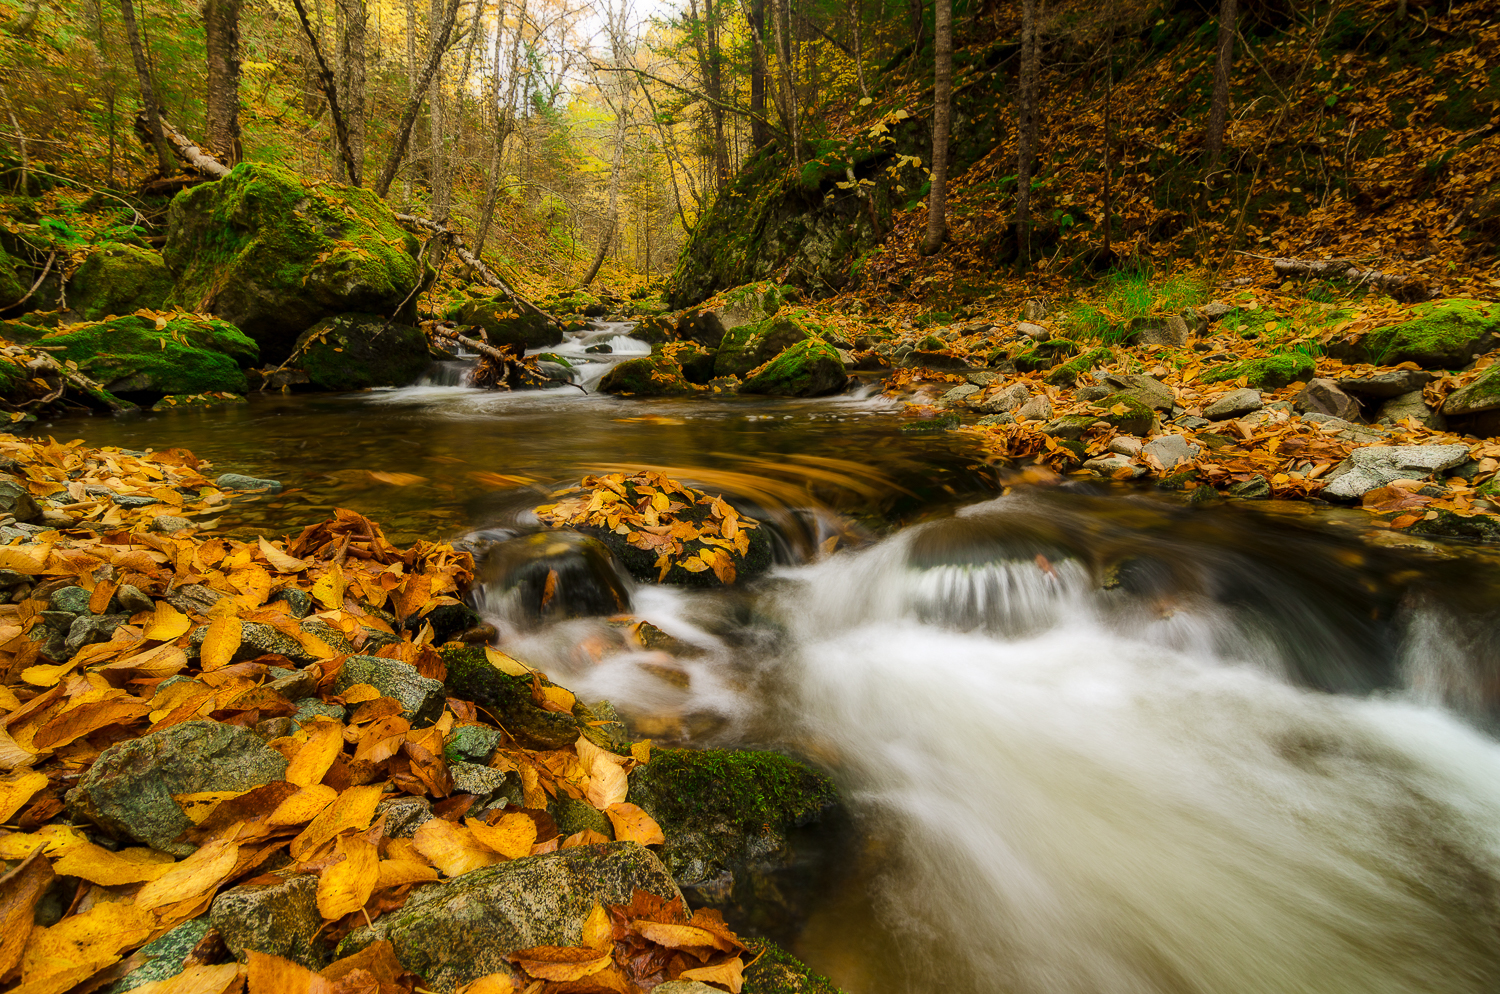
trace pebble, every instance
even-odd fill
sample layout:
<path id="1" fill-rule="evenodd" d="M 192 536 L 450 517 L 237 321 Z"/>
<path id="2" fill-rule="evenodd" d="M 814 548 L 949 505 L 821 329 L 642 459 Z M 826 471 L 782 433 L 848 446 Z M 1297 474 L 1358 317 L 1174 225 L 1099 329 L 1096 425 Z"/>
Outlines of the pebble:
<path id="1" fill-rule="evenodd" d="M 279 494 L 283 488 L 281 483 L 277 480 L 257 478 L 241 474 L 226 473 L 219 476 L 215 481 L 215 485 L 222 490 L 227 490 L 243 492 L 259 492 L 263 491 L 272 494 Z"/>
<path id="2" fill-rule="evenodd" d="M 1116 437 L 1111 440 L 1108 447 L 1110 452 L 1133 458 L 1137 456 L 1142 452 L 1144 443 L 1139 439 L 1133 436 L 1122 435 Z"/>
<path id="3" fill-rule="evenodd" d="M 1229 392 L 1216 399 L 1203 409 L 1204 417 L 1212 421 L 1219 421 L 1239 417 L 1245 414 L 1261 409 L 1263 402 L 1260 392 L 1252 388 L 1241 388 Z"/>

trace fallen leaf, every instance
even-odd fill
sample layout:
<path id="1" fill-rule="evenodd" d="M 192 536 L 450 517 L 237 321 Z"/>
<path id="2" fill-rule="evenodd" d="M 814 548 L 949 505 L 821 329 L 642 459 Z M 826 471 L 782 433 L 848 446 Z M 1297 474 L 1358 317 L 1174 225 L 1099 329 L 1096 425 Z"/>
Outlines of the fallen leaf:
<path id="1" fill-rule="evenodd" d="M 493 849 L 479 842 L 468 829 L 441 818 L 434 817 L 418 828 L 412 839 L 415 849 L 430 861 L 447 876 L 454 877 L 476 869 L 503 861 L 506 858 Z"/>
<path id="2" fill-rule="evenodd" d="M 338 839 L 336 853 L 343 855 L 344 859 L 323 870 L 317 890 L 317 906 L 322 917 L 331 921 L 364 907 L 376 885 L 378 856 L 375 846 L 361 836 L 354 835 Z"/>
<path id="3" fill-rule="evenodd" d="M 242 989 L 245 980 L 244 968 L 237 962 L 215 965 L 200 964 L 188 967 L 175 976 L 164 980 L 153 981 L 131 988 L 131 994 L 228 994 Z"/>
<path id="4" fill-rule="evenodd" d="M 242 642 L 242 626 L 239 617 L 225 615 L 214 618 L 208 626 L 200 651 L 203 671 L 207 672 L 229 665 Z"/>
<path id="5" fill-rule="evenodd" d="M 54 871 L 39 847 L 0 879 L 0 936 L 0 980 L 8 979 L 21 961 L 22 954 L 33 925 L 35 906 L 54 879 Z"/>
<path id="6" fill-rule="evenodd" d="M 37 772 L 25 772 L 0 778 L 0 822 L 7 822 L 40 790 L 46 787 L 49 781 L 47 775 Z"/>
<path id="7" fill-rule="evenodd" d="M 90 842 L 69 848 L 53 864 L 54 871 L 61 875 L 77 877 L 102 886 L 118 886 L 156 880 L 175 864 L 171 856 L 142 846 L 112 852 Z"/>
<path id="8" fill-rule="evenodd" d="M 309 564 L 280 550 L 270 543 L 263 537 L 259 537 L 257 541 L 259 550 L 270 565 L 280 572 L 287 573 L 297 573 L 307 569 Z"/>
<path id="9" fill-rule="evenodd" d="M 626 802 L 611 804 L 604 812 L 612 824 L 616 840 L 621 841 L 632 841 L 642 845 L 660 844 L 666 842 L 665 837 L 658 823 L 646 812 L 636 805 Z"/>
<path id="10" fill-rule="evenodd" d="M 233 841 L 219 840 L 207 844 L 182 861 L 175 864 L 160 876 L 145 885 L 135 897 L 135 907 L 147 910 L 201 896 L 214 890 L 234 872 L 238 861 L 239 845 Z"/>
<path id="11" fill-rule="evenodd" d="M 476 841 L 508 859 L 516 859 L 528 855 L 537 838 L 537 824 L 530 816 L 517 812 L 505 814 L 493 825 L 471 818 L 466 819 L 465 823 Z"/>
<path id="12" fill-rule="evenodd" d="M 534 978 L 558 982 L 577 981 L 610 965 L 613 957 L 612 950 L 601 951 L 596 949 L 573 947 L 539 946 L 517 952 L 511 956 L 525 972 Z"/>
<path id="13" fill-rule="evenodd" d="M 685 970 L 679 975 L 682 979 L 699 981 L 708 984 L 716 984 L 724 986 L 733 994 L 739 994 L 743 985 L 744 963 L 738 955 L 726 962 Z"/>
<path id="14" fill-rule="evenodd" d="M 246 949 L 246 962 L 248 985 L 248 994 L 337 994 L 333 983 L 301 965 L 279 957 Z"/>
<path id="15" fill-rule="evenodd" d="M 302 787 L 320 783 L 344 747 L 343 726 L 336 721 L 325 719 L 318 719 L 311 723 L 308 739 L 288 765 L 285 777 L 286 781 Z"/>

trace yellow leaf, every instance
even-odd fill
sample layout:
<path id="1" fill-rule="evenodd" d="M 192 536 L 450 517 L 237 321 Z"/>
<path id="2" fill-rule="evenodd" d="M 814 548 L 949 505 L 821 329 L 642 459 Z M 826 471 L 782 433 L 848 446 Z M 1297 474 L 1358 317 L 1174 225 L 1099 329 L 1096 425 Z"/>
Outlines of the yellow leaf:
<path id="1" fill-rule="evenodd" d="M 383 794 L 383 784 L 349 787 L 291 842 L 290 853 L 294 859 L 302 860 L 336 836 L 347 831 L 363 831 L 368 828 Z"/>
<path id="2" fill-rule="evenodd" d="M 489 847 L 480 843 L 466 827 L 456 825 L 442 818 L 435 817 L 422 824 L 413 836 L 413 845 L 419 853 L 428 859 L 447 876 L 454 877 L 476 869 L 503 861 L 505 857 Z"/>
<path id="3" fill-rule="evenodd" d="M 207 791 L 172 795 L 173 799 L 194 824 L 200 824 L 209 817 L 218 806 L 223 802 L 240 796 L 248 791 Z"/>
<path id="4" fill-rule="evenodd" d="M 737 956 L 723 963 L 684 970 L 680 976 L 684 979 L 697 981 L 707 984 L 716 984 L 723 985 L 733 994 L 739 994 L 743 985 L 743 963 L 741 957 Z"/>
<path id="5" fill-rule="evenodd" d="M 510 974 L 495 973 L 481 977 L 457 989 L 455 994 L 522 994 L 523 989 Z"/>
<path id="6" fill-rule="evenodd" d="M 597 901 L 583 924 L 581 935 L 580 944 L 588 948 L 601 949 L 611 946 L 613 942 L 613 927 L 603 907 Z"/>
<path id="7" fill-rule="evenodd" d="M 334 788 L 318 783 L 303 787 L 295 794 L 283 800 L 268 818 L 268 824 L 281 826 L 305 824 L 312 821 L 325 811 L 339 795 Z"/>
<path id="8" fill-rule="evenodd" d="M 7 822 L 40 790 L 47 786 L 48 780 L 47 775 L 37 772 L 25 772 L 0 779 L 0 822 Z"/>
<path id="9" fill-rule="evenodd" d="M 178 611 L 168 601 L 157 601 L 153 621 L 148 624 L 145 630 L 146 639 L 160 641 L 172 641 L 187 632 L 191 623 L 188 617 Z"/>
<path id="10" fill-rule="evenodd" d="M 327 610 L 337 610 L 342 609 L 346 582 L 342 568 L 335 563 L 329 570 L 314 583 L 311 589 L 312 596 Z"/>
<path id="11" fill-rule="evenodd" d="M 642 765 L 649 763 L 651 754 L 651 739 L 643 739 L 632 744 L 631 749 L 632 758 L 639 764 Z"/>
<path id="12" fill-rule="evenodd" d="M 470 817 L 464 821 L 476 841 L 508 859 L 515 859 L 529 855 L 537 837 L 536 823 L 530 816 L 517 812 L 503 815 L 494 826 Z"/>
<path id="13" fill-rule="evenodd" d="M 136 907 L 148 910 L 190 899 L 200 898 L 214 890 L 234 872 L 238 861 L 238 844 L 232 841 L 216 840 L 205 845 L 181 862 L 175 864 L 157 879 L 146 884 L 134 899 Z"/>
<path id="14" fill-rule="evenodd" d="M 285 776 L 285 781 L 304 787 L 320 783 L 342 751 L 344 744 L 342 725 L 332 720 L 317 720 L 312 723 L 308 739 L 289 764 Z"/>
<path id="15" fill-rule="evenodd" d="M 242 626 L 238 617 L 226 616 L 215 617 L 209 624 L 200 651 L 203 671 L 210 671 L 228 665 L 240 647 L 242 640 Z"/>
<path id="16" fill-rule="evenodd" d="M 54 872 L 60 875 L 77 877 L 102 886 L 117 886 L 151 881 L 163 875 L 173 864 L 172 857 L 148 848 L 138 847 L 112 852 L 90 842 L 68 848 L 53 864 Z"/>
<path id="17" fill-rule="evenodd" d="M 412 860 L 386 859 L 379 863 L 377 873 L 377 886 L 381 888 L 392 887 L 413 883 L 437 881 L 439 873 L 430 865 Z"/>
<path id="18" fill-rule="evenodd" d="M 309 564 L 300 559 L 291 556 L 269 543 L 262 536 L 257 539 L 260 553 L 266 558 L 268 563 L 280 572 L 289 573 L 295 573 L 307 569 Z"/>
<path id="19" fill-rule="evenodd" d="M 487 660 L 498 669 L 510 676 L 529 676 L 532 671 L 523 664 L 504 653 L 487 646 L 485 651 Z"/>
<path id="20" fill-rule="evenodd" d="M 621 767 L 602 757 L 596 759 L 590 771 L 590 778 L 586 798 L 590 804 L 601 810 L 607 810 L 611 805 L 625 801 L 628 792 L 627 775 Z"/>
<path id="21" fill-rule="evenodd" d="M 635 804 L 620 802 L 609 806 L 604 812 L 613 825 L 616 841 L 632 841 L 642 845 L 660 844 L 666 842 L 665 837 L 658 823 L 646 812 Z"/>
<path id="22" fill-rule="evenodd" d="M 338 840 L 336 851 L 345 857 L 343 861 L 334 864 L 323 871 L 317 891 L 317 906 L 323 919 L 334 920 L 365 907 L 377 881 L 378 854 L 374 846 L 362 836 L 354 835 Z"/>
<path id="23" fill-rule="evenodd" d="M 225 994 L 242 989 L 242 967 L 237 961 L 218 965 L 201 964 L 188 967 L 175 976 L 167 979 L 149 982 L 131 989 L 132 994 Z"/>
<path id="24" fill-rule="evenodd" d="M 517 952 L 515 961 L 527 974 L 536 979 L 558 982 L 578 981 L 609 966 L 613 957 L 613 951 L 582 950 L 572 947 L 555 947 L 545 946 Z"/>
<path id="25" fill-rule="evenodd" d="M 28 684 L 40 687 L 51 687 L 60 682 L 63 677 L 74 669 L 74 664 L 69 662 L 52 665 L 41 664 L 28 667 L 21 672 L 21 679 Z"/>

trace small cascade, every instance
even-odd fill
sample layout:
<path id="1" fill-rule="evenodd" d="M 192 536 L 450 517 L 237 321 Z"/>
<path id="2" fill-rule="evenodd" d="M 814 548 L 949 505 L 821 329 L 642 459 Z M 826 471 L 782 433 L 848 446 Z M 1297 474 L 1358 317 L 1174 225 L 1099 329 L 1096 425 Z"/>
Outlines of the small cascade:
<path id="1" fill-rule="evenodd" d="M 420 387 L 466 387 L 470 384 L 475 367 L 473 361 L 455 360 L 436 360 L 414 385 Z"/>

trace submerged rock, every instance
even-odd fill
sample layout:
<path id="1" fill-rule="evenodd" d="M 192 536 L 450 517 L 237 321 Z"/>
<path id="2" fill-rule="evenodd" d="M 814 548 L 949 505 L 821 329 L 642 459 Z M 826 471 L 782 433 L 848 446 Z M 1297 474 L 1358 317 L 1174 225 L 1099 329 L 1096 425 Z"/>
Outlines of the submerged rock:
<path id="1" fill-rule="evenodd" d="M 312 386 L 331 391 L 356 390 L 379 386 L 404 386 L 414 382 L 425 372 L 431 361 L 426 336 L 419 328 L 391 321 L 374 314 L 343 314 L 322 320 L 298 337 L 297 346 L 301 355 L 298 364 L 307 373 Z"/>
<path id="2" fill-rule="evenodd" d="M 133 838 L 159 850 L 181 856 L 191 853 L 194 847 L 174 841 L 194 824 L 173 799 L 173 795 L 209 791 L 245 791 L 283 778 L 288 761 L 248 729 L 209 720 L 186 722 L 111 746 L 97 759 L 78 787 L 68 793 L 67 800 L 72 813 L 97 825 L 116 838 Z"/>
<path id="3" fill-rule="evenodd" d="M 352 933 L 339 945 L 339 956 L 349 955 L 383 939 L 392 943 L 399 962 L 424 978 L 434 990 L 447 992 L 493 972 L 518 978 L 506 955 L 537 945 L 568 946 L 579 943 L 583 926 L 594 905 L 628 904 L 635 889 L 669 900 L 682 897 L 668 871 L 652 852 L 632 842 L 572 847 L 555 853 L 518 859 L 471 871 L 446 882 L 426 886 L 412 893 L 405 906 Z"/>
<path id="4" fill-rule="evenodd" d="M 210 312 L 238 326 L 261 346 L 263 360 L 279 364 L 291 354 L 299 334 L 325 317 L 346 313 L 394 313 L 421 283 L 425 273 L 417 258 L 418 240 L 397 223 L 389 207 L 371 190 L 310 181 L 277 165 L 240 163 L 224 179 L 186 189 L 171 201 L 164 257 L 177 282 L 172 299 L 181 307 Z"/>

